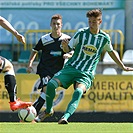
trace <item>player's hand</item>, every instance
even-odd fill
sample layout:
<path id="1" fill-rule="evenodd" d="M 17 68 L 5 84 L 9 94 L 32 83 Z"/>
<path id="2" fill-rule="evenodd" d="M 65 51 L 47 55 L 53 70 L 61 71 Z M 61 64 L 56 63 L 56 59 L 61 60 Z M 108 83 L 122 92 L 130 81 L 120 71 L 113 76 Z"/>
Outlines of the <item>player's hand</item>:
<path id="1" fill-rule="evenodd" d="M 68 59 L 69 58 L 69 54 L 67 53 L 63 55 L 64 60 L 65 59 Z"/>
<path id="2" fill-rule="evenodd" d="M 24 44 L 26 44 L 25 37 L 22 35 L 18 33 L 19 34 L 15 35 L 18 41 Z"/>
<path id="3" fill-rule="evenodd" d="M 64 59 L 68 59 L 72 57 L 72 54 L 68 53 L 64 54 L 63 57 Z"/>
<path id="4" fill-rule="evenodd" d="M 33 68 L 31 66 L 27 68 L 27 73 L 31 73 L 33 70 Z"/>
<path id="5" fill-rule="evenodd" d="M 64 47 L 68 46 L 69 40 L 67 39 L 63 39 L 62 42 L 62 46 Z"/>
<path id="6" fill-rule="evenodd" d="M 132 67 L 128 67 L 124 66 L 123 69 L 125 71 L 133 71 L 133 68 Z"/>
<path id="7" fill-rule="evenodd" d="M 67 53 L 67 52 L 71 51 L 70 50 L 68 46 L 69 40 L 68 39 L 64 39 L 63 41 L 62 39 L 62 45 L 63 51 Z"/>

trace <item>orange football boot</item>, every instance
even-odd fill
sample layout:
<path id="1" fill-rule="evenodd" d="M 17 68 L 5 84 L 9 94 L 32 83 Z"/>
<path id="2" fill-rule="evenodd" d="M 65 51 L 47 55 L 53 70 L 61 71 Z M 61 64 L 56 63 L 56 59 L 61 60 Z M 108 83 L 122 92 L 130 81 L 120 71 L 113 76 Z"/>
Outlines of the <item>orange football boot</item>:
<path id="1" fill-rule="evenodd" d="M 10 106 L 10 109 L 13 111 L 24 108 L 28 108 L 27 107 L 32 105 L 32 102 L 24 102 L 19 99 L 17 99 L 17 100 L 13 102 L 9 102 Z"/>

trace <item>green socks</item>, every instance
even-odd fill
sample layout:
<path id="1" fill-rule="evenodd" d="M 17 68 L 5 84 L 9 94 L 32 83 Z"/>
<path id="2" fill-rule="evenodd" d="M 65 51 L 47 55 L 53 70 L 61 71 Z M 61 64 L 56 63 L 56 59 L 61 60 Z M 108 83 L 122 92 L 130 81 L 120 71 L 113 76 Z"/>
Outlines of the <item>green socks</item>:
<path id="1" fill-rule="evenodd" d="M 58 86 L 58 85 L 57 81 L 52 79 L 52 81 L 51 79 L 47 85 L 46 94 L 46 112 L 49 113 L 50 113 L 52 109 L 53 101 L 54 98 L 56 93 L 55 90 Z"/>
<path id="2" fill-rule="evenodd" d="M 74 113 L 78 106 L 78 105 L 83 93 L 83 90 L 80 88 L 76 88 L 76 89 L 73 94 L 72 99 L 68 105 L 67 109 L 65 113 L 62 118 L 66 119 L 66 120 Z"/>
<path id="3" fill-rule="evenodd" d="M 78 106 L 78 105 L 83 93 L 83 90 L 80 88 L 76 88 L 76 89 L 73 94 L 72 99 L 68 105 L 67 109 L 63 117 L 61 117 L 67 120 L 73 113 L 74 113 Z M 49 113 L 52 111 L 53 100 L 55 96 L 56 92 L 55 94 L 55 90 L 58 86 L 58 84 L 56 80 L 50 80 L 48 84 L 47 83 L 46 98 L 46 112 Z"/>

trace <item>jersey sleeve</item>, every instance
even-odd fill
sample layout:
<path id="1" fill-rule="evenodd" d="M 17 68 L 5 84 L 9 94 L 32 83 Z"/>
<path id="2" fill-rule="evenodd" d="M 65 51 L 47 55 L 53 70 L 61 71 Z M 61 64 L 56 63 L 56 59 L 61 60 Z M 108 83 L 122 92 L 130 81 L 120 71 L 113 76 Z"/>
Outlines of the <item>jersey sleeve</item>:
<path id="1" fill-rule="evenodd" d="M 105 50 L 109 52 L 112 51 L 113 51 L 113 47 L 111 43 L 111 41 L 109 35 L 107 37 L 107 42 L 104 47 Z"/>
<path id="2" fill-rule="evenodd" d="M 38 51 L 42 49 L 43 43 L 42 45 L 42 40 L 40 39 L 33 49 L 34 51 Z"/>
<path id="3" fill-rule="evenodd" d="M 112 51 L 113 51 L 113 46 L 112 45 L 107 43 L 104 47 L 105 50 L 109 52 Z"/>
<path id="4" fill-rule="evenodd" d="M 69 42 L 68 46 L 72 49 L 75 47 L 76 47 L 76 46 L 79 42 L 79 32 L 80 31 L 76 32 L 74 36 L 73 36 Z"/>

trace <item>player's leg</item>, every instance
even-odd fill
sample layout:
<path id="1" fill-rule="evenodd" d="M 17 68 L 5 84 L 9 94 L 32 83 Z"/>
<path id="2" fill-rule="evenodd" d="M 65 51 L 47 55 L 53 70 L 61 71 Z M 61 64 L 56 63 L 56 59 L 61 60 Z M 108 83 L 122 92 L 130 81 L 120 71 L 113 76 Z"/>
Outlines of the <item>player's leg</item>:
<path id="1" fill-rule="evenodd" d="M 56 88 L 58 88 L 60 83 L 59 79 L 58 81 L 55 79 L 51 79 L 47 86 L 46 93 L 46 102 L 47 100 L 46 105 L 46 112 L 49 113 L 52 111 L 53 100 L 54 100 L 56 93 Z"/>
<path id="2" fill-rule="evenodd" d="M 56 92 L 55 94 L 55 89 L 59 87 L 60 86 L 61 86 L 65 89 L 66 89 L 72 84 L 74 75 L 73 74 L 73 73 L 69 67 L 65 67 L 67 68 L 64 68 L 55 74 L 54 76 L 50 81 L 47 86 L 46 93 L 46 112 L 48 113 L 52 111 L 53 100 L 55 96 Z"/>
<path id="3" fill-rule="evenodd" d="M 16 80 L 14 75 L 6 74 L 4 78 L 5 78 L 5 88 L 7 89 L 9 96 L 10 101 L 9 104 L 10 102 L 10 107 L 12 111 L 22 108 L 25 108 L 33 104 L 30 102 L 25 102 L 21 101 L 18 99 L 16 99 L 16 90 L 17 92 L 16 88 L 17 90 Z"/>
<path id="4" fill-rule="evenodd" d="M 46 110 L 37 116 L 35 119 L 36 122 L 40 122 L 44 120 L 45 118 L 53 115 L 53 110 L 52 106 L 53 104 L 53 100 L 56 94 L 55 90 L 57 90 L 55 89 L 59 87 L 59 86 L 58 82 L 54 79 L 52 79 L 48 82 L 46 92 L 46 102 L 47 100 L 46 105 Z"/>
<path id="5" fill-rule="evenodd" d="M 53 106 L 53 100 L 54 98 L 56 93 L 55 92 L 56 88 L 60 87 L 58 86 L 64 86 L 62 87 L 67 88 L 72 84 L 74 75 L 73 74 L 71 70 L 72 69 L 67 68 L 63 68 L 63 69 L 56 73 L 52 79 L 51 79 L 47 85 L 46 94 L 46 110 L 40 114 L 39 114 L 37 119 L 34 119 L 38 122 L 42 121 L 47 117 L 52 115 L 53 113 L 52 104 Z M 69 74 L 70 72 L 70 76 Z"/>
<path id="6" fill-rule="evenodd" d="M 17 89 L 15 77 L 14 75 L 8 74 L 6 73 L 4 77 L 5 87 L 7 89 L 9 96 L 10 102 L 12 102 L 16 101 L 17 98 L 16 97 Z"/>
<path id="7" fill-rule="evenodd" d="M 2 59 L 4 63 L 3 62 L 3 67 L 2 72 L 5 74 L 4 77 L 5 88 L 7 89 L 9 96 L 10 102 L 12 102 L 16 101 L 16 95 L 17 89 L 15 75 L 14 71 L 13 66 L 9 61 L 4 58 L 2 58 Z"/>
<path id="8" fill-rule="evenodd" d="M 87 75 L 81 72 L 81 74 L 75 71 L 75 74 L 73 75 L 78 75 L 76 76 L 80 78 L 75 78 L 74 88 L 75 91 L 74 92 L 71 100 L 70 103 L 69 103 L 65 113 L 59 121 L 58 124 L 66 124 L 69 122 L 67 121 L 70 116 L 74 113 L 78 106 L 81 98 L 83 94 L 83 92 L 84 94 L 89 87 L 90 89 L 91 83 L 92 85 L 92 80 L 89 75 Z"/>
<path id="9" fill-rule="evenodd" d="M 40 75 L 40 82 L 41 80 L 39 87 L 38 85 L 38 89 L 42 88 L 41 91 L 41 93 L 38 99 L 34 102 L 33 106 L 34 106 L 37 112 L 37 114 L 38 114 L 44 104 L 46 100 L 46 86 L 49 80 L 50 80 L 50 76 L 42 77 L 42 79 Z"/>
<path id="10" fill-rule="evenodd" d="M 74 113 L 78 106 L 81 98 L 86 89 L 84 84 L 75 83 L 78 85 L 75 85 L 75 91 L 74 92 L 71 100 L 70 103 L 69 103 L 65 113 L 62 117 L 61 120 L 57 123 L 62 124 L 67 124 L 68 122 L 67 121 L 70 116 Z"/>
<path id="11" fill-rule="evenodd" d="M 16 98 L 17 88 L 16 82 L 15 75 L 14 71 L 13 66 L 10 61 L 6 60 L 8 59 L 3 58 L 4 64 L 2 71 L 5 75 L 4 77 L 5 87 L 7 89 L 9 96 L 10 101 L 9 104 L 10 102 L 10 107 L 12 111 L 22 108 L 29 107 L 27 106 L 31 105 L 33 104 L 30 102 L 23 102 Z"/>
<path id="12" fill-rule="evenodd" d="M 37 112 L 37 116 L 38 115 L 46 100 L 46 94 L 43 92 L 41 92 L 40 96 L 38 98 L 33 104 L 33 105 L 35 108 Z"/>

